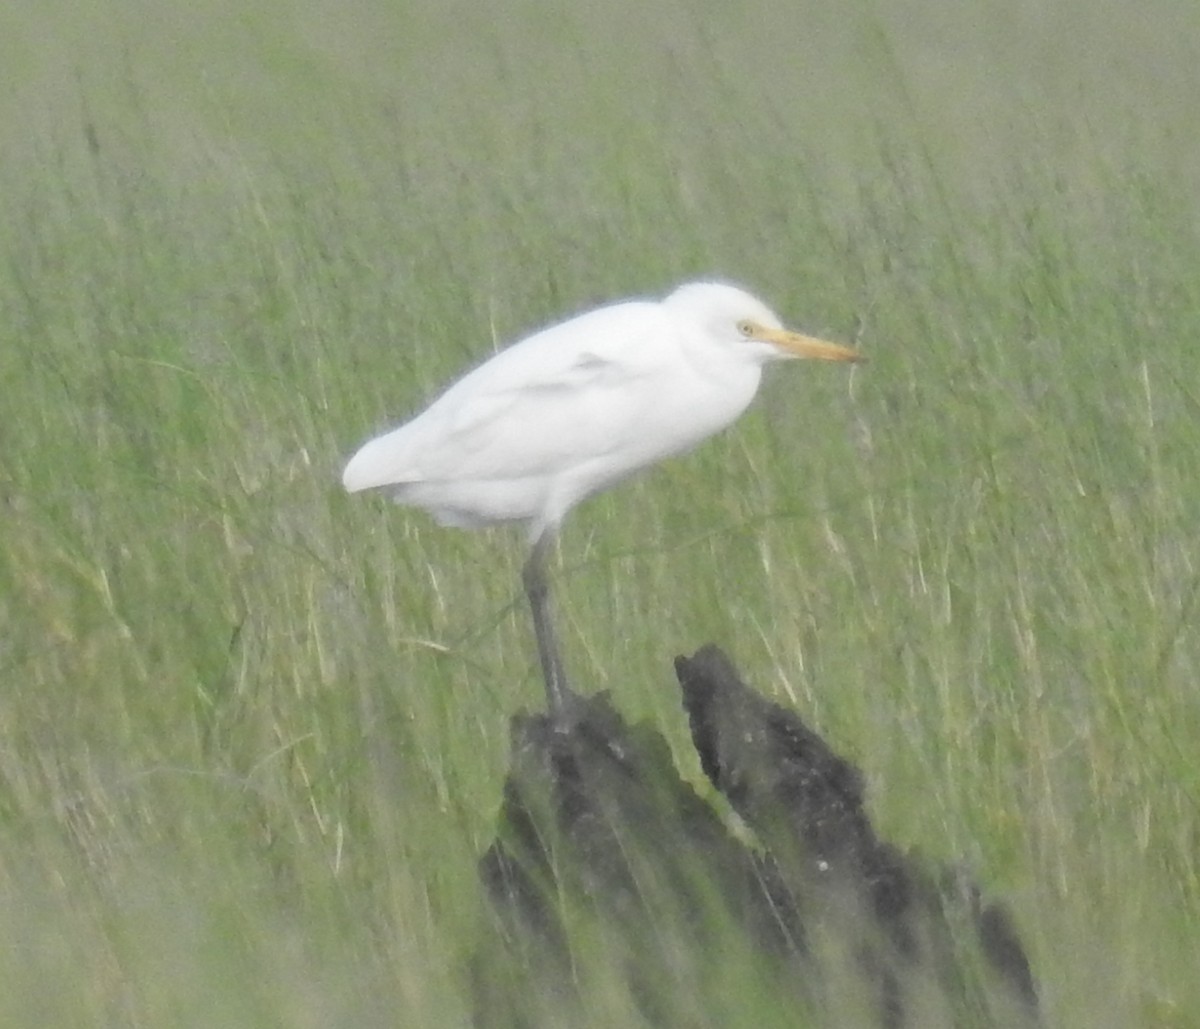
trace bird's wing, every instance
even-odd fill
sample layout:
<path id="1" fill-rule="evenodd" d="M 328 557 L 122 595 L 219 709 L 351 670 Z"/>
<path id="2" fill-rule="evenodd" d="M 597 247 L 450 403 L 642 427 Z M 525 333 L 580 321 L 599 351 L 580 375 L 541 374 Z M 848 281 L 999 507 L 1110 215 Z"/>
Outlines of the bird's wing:
<path id="1" fill-rule="evenodd" d="M 675 370 L 669 366 L 674 330 L 654 304 L 629 303 L 593 312 L 542 332 L 512 346 L 465 376 L 413 421 L 378 440 L 380 456 L 389 454 L 390 476 L 382 483 L 476 479 L 502 480 L 548 475 L 636 444 L 646 419 Z"/>

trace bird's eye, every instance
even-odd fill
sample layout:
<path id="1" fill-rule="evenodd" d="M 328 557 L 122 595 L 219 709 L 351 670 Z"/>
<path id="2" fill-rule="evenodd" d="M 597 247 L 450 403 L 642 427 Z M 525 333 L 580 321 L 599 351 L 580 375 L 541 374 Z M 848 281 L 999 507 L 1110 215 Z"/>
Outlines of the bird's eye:
<path id="1" fill-rule="evenodd" d="M 746 320 L 738 322 L 737 327 L 738 332 L 745 338 L 752 338 L 755 333 L 755 325 L 752 321 Z"/>

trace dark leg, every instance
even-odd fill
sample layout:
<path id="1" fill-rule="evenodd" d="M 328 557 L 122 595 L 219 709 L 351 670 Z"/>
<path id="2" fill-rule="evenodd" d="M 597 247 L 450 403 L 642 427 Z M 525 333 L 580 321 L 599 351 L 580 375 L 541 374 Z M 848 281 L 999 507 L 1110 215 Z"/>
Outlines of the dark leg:
<path id="1" fill-rule="evenodd" d="M 522 575 L 524 587 L 531 607 L 540 662 L 542 668 L 549 710 L 552 715 L 562 715 L 571 692 L 567 684 L 549 607 L 549 590 L 544 567 L 547 552 L 553 546 L 554 534 L 548 530 L 537 540 L 524 566 Z"/>

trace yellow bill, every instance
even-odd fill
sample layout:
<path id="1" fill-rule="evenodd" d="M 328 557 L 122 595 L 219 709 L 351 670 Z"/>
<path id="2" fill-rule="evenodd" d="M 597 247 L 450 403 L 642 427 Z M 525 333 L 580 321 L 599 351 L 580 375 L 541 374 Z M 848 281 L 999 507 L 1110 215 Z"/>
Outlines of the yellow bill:
<path id="1" fill-rule="evenodd" d="M 863 362 L 867 358 L 855 349 L 787 330 L 756 327 L 755 338 L 772 344 L 790 355 L 801 358 L 843 362 Z"/>

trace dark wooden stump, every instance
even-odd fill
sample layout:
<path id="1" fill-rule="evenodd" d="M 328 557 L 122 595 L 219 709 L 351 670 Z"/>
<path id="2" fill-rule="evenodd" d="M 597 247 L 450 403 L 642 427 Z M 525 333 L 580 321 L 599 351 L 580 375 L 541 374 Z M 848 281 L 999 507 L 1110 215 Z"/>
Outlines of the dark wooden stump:
<path id="1" fill-rule="evenodd" d="M 481 1027 L 570 1025 L 595 1016 L 601 999 L 617 1020 L 622 1001 L 632 1017 L 659 1026 L 725 1025 L 734 1018 L 724 1001 L 743 993 L 754 1016 L 772 1025 L 882 1026 L 1037 1025 L 1035 984 L 1018 938 L 1002 908 L 985 902 L 967 877 L 931 870 L 878 839 L 864 811 L 862 776 L 795 715 L 748 690 L 720 649 L 710 646 L 675 663 L 694 742 L 704 772 L 755 837 L 681 780 L 664 739 L 650 727 L 628 727 L 604 694 L 581 700 L 567 728 L 545 716 L 518 715 L 512 722 L 512 759 L 495 841 L 479 864 L 494 918 L 475 957 L 476 1021 Z"/>

